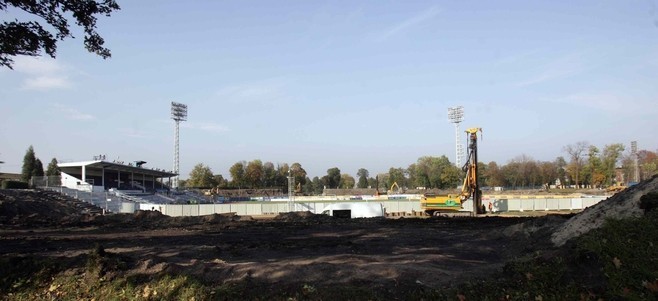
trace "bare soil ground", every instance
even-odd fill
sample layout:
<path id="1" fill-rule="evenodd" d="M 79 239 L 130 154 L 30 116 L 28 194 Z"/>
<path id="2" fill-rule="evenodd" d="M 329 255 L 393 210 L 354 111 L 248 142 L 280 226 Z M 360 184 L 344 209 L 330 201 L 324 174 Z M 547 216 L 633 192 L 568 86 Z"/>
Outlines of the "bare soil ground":
<path id="1" fill-rule="evenodd" d="M 0 256 L 7 258 L 52 258 L 73 269 L 80 268 L 93 250 L 102 250 L 120 258 L 124 265 L 112 273 L 145 277 L 164 274 L 190 275 L 208 283 L 251 282 L 262 291 L 307 285 L 316 289 L 345 285 L 361 287 L 391 295 L 391 299 L 405 299 L 406 294 L 427 288 L 436 289 L 452 288 L 466 280 L 482 278 L 499 271 L 507 262 L 521 258 L 537 250 L 553 248 L 558 236 L 560 244 L 582 232 L 582 221 L 573 233 L 569 232 L 569 215 L 554 215 L 543 217 L 408 218 L 340 219 L 303 212 L 282 214 L 273 219 L 257 219 L 228 215 L 174 218 L 162 215 L 156 211 L 142 211 L 132 214 L 99 215 L 95 209 L 77 201 L 48 192 L 0 190 Z M 600 206 L 618 207 L 623 196 Z M 608 208 L 601 212 L 614 212 Z"/>

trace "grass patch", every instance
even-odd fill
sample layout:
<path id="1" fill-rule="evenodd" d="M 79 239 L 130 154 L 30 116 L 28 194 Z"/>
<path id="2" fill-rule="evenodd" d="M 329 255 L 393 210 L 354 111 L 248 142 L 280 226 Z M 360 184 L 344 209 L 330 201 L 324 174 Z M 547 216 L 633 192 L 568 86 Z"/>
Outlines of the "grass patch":
<path id="1" fill-rule="evenodd" d="M 607 219 L 603 227 L 582 236 L 559 250 L 549 250 L 538 253 L 530 260 L 507 263 L 503 272 L 488 279 L 479 279 L 463 284 L 453 295 L 462 297 L 468 300 L 618 300 L 658 300 L 658 212 L 651 212 L 640 218 L 617 220 Z"/>

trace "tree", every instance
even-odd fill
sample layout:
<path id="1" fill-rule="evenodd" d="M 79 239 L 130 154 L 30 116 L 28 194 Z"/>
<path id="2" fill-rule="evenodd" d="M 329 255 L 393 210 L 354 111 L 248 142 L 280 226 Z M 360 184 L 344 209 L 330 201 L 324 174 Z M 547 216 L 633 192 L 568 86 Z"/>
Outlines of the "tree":
<path id="1" fill-rule="evenodd" d="M 229 170 L 232 179 L 230 184 L 234 187 L 242 187 L 244 186 L 246 182 L 245 178 L 246 168 L 246 162 L 242 161 L 240 161 L 231 166 Z"/>
<path id="2" fill-rule="evenodd" d="M 261 160 L 253 160 L 248 163 L 246 168 L 245 177 L 247 184 L 252 188 L 258 188 L 262 187 L 263 171 L 263 165 Z"/>
<path id="3" fill-rule="evenodd" d="M 484 178 L 486 179 L 486 182 L 485 182 L 487 186 L 497 187 L 501 187 L 505 185 L 505 183 L 504 178 L 500 169 L 497 163 L 493 161 L 492 161 L 488 163 L 488 164 L 484 174 Z"/>
<path id="4" fill-rule="evenodd" d="M 594 145 L 590 145 L 588 151 L 587 162 L 584 166 L 581 176 L 581 182 L 598 187 L 600 187 L 605 179 L 604 173 L 602 172 L 603 166 L 600 157 L 600 152 L 598 148 Z"/>
<path id="5" fill-rule="evenodd" d="M 29 182 L 29 181 L 33 175 L 36 163 L 36 158 L 34 150 L 32 145 L 30 145 L 24 156 L 21 176 L 21 180 L 24 182 Z"/>
<path id="6" fill-rule="evenodd" d="M 357 186 L 357 188 L 367 188 L 368 186 L 368 180 L 369 174 L 368 170 L 364 168 L 360 168 L 357 172 L 358 181 Z"/>
<path id="7" fill-rule="evenodd" d="M 443 189 L 455 187 L 459 184 L 461 178 L 461 171 L 451 163 L 445 155 L 440 157 L 431 157 L 427 156 L 419 158 L 418 161 L 413 168 L 415 182 L 414 186 L 418 187 L 435 188 Z"/>
<path id="8" fill-rule="evenodd" d="M 572 145 L 565 146 L 563 150 L 569 154 L 571 161 L 568 167 L 569 173 L 573 176 L 575 184 L 577 188 L 580 186 L 579 178 L 583 165 L 583 155 L 584 151 L 588 148 L 588 143 L 583 141 L 579 141 Z"/>
<path id="9" fill-rule="evenodd" d="M 311 195 L 315 194 L 315 188 L 313 183 L 311 179 L 307 177 L 306 176 L 305 183 L 302 187 L 302 190 L 305 195 Z"/>
<path id="10" fill-rule="evenodd" d="M 12 69 L 13 60 L 11 57 L 19 55 L 38 56 L 43 52 L 55 59 L 57 42 L 69 37 L 74 38 L 69 28 L 68 16 L 72 15 L 77 25 L 81 26 L 84 32 L 84 45 L 87 50 L 100 56 L 105 59 L 111 57 L 110 50 L 103 47 L 105 41 L 96 31 L 96 15 L 103 15 L 109 17 L 113 11 L 120 9 L 119 5 L 113 0 L 94 1 L 90 0 L 83 1 L 75 0 L 42 0 L 38 1 L 0 0 L 0 10 L 7 11 L 9 7 L 14 7 L 41 18 L 42 22 L 34 21 L 19 21 L 3 22 L 0 26 L 0 65 Z M 47 24 L 45 29 L 42 24 L 43 20 Z M 46 28 L 52 28 L 53 33 L 49 32 Z"/>
<path id="11" fill-rule="evenodd" d="M 265 162 L 263 165 L 263 186 L 266 187 L 275 187 L 276 183 L 277 173 L 273 163 L 271 162 Z"/>
<path id="12" fill-rule="evenodd" d="M 340 183 L 339 187 L 343 189 L 350 189 L 354 188 L 355 184 L 355 180 L 351 175 L 347 174 L 342 174 L 341 176 Z"/>
<path id="13" fill-rule="evenodd" d="M 56 158 L 53 158 L 49 164 L 48 164 L 46 172 L 46 176 L 59 176 L 61 171 L 60 170 L 58 166 L 58 162 Z"/>
<path id="14" fill-rule="evenodd" d="M 307 173 L 306 172 L 302 167 L 300 163 L 293 163 L 290 168 L 290 171 L 291 175 L 294 179 L 295 186 L 299 184 L 300 185 L 305 185 Z"/>
<path id="15" fill-rule="evenodd" d="M 277 170 L 276 177 L 275 186 L 278 187 L 283 187 L 284 192 L 288 193 L 287 192 L 288 184 L 288 180 L 287 178 L 289 174 L 290 167 L 287 163 L 283 163 L 283 164 L 277 166 Z"/>
<path id="16" fill-rule="evenodd" d="M 387 185 L 389 188 L 393 186 L 394 183 L 397 183 L 398 187 L 402 188 L 407 186 L 407 180 L 405 176 L 406 171 L 402 168 L 395 168 L 391 167 L 389 170 L 389 176 Z"/>
<path id="17" fill-rule="evenodd" d="M 540 179 L 542 184 L 547 186 L 547 188 L 551 185 L 555 184 L 555 180 L 558 179 L 558 168 L 554 162 L 552 162 L 545 161 L 539 163 L 538 167 L 540 171 Z"/>
<path id="18" fill-rule="evenodd" d="M 606 145 L 603 150 L 601 159 L 603 166 L 603 170 L 602 172 L 605 178 L 606 184 L 613 184 L 615 176 L 615 170 L 617 166 L 617 162 L 620 160 L 622 153 L 625 149 L 623 144 L 618 143 L 614 144 Z"/>
<path id="19" fill-rule="evenodd" d="M 186 187 L 205 188 L 209 188 L 217 186 L 217 183 L 211 169 L 203 164 L 199 162 L 192 170 L 189 175 L 189 179 L 187 180 Z"/>
<path id="20" fill-rule="evenodd" d="M 564 157 L 560 156 L 555 159 L 554 163 L 557 169 L 557 178 L 559 181 L 561 186 L 562 186 L 566 185 L 567 181 L 567 177 L 566 168 L 568 164 L 564 158 Z"/>
<path id="21" fill-rule="evenodd" d="M 228 186 L 228 181 L 220 174 L 218 174 L 213 176 L 213 180 L 217 187 L 223 188 L 227 188 Z"/>
<path id="22" fill-rule="evenodd" d="M 317 195 L 321 195 L 323 193 L 324 187 L 324 186 L 320 178 L 316 176 L 312 179 L 313 187 L 314 191 L 312 192 Z"/>
<path id="23" fill-rule="evenodd" d="M 34 176 L 44 177 L 44 171 L 42 162 L 37 158 L 35 161 L 34 168 L 32 174 Z"/>
<path id="24" fill-rule="evenodd" d="M 328 188 L 338 188 L 340 184 L 341 176 L 340 169 L 336 167 L 327 170 L 327 176 L 323 177 L 324 183 L 327 187 Z"/>

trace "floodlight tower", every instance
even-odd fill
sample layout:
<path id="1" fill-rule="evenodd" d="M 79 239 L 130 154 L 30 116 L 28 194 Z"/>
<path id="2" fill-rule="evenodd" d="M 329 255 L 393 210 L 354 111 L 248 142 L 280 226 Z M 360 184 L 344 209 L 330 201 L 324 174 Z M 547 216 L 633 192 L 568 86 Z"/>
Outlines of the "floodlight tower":
<path id="1" fill-rule="evenodd" d="M 637 141 L 631 141 L 631 155 L 633 159 L 634 165 L 634 177 L 633 179 L 636 183 L 640 181 L 639 161 L 637 149 Z"/>
<path id="2" fill-rule="evenodd" d="M 456 107 L 452 107 L 448 108 L 448 118 L 450 122 L 455 124 L 456 146 L 456 154 L 455 165 L 460 168 L 462 167 L 462 159 L 464 155 L 464 151 L 463 146 L 460 139 L 461 135 L 459 128 L 459 124 L 463 121 L 463 117 L 464 113 L 463 106 L 458 106 Z"/>
<path id="3" fill-rule="evenodd" d="M 187 121 L 187 105 L 175 102 L 171 102 L 171 117 L 175 122 L 175 131 L 174 154 L 173 173 L 177 174 L 172 180 L 172 188 L 178 189 L 179 169 L 179 125 L 181 121 Z"/>
<path id="4" fill-rule="evenodd" d="M 290 169 L 289 168 L 287 180 L 288 178 L 288 196 L 289 194 L 288 205 L 289 211 L 296 211 L 296 207 L 294 201 L 294 178 L 291 173 Z"/>

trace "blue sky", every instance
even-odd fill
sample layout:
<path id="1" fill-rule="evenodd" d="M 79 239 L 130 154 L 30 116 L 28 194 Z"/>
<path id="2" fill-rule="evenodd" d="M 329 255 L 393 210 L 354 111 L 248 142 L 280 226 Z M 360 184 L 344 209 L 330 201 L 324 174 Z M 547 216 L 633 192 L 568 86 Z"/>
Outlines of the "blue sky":
<path id="1" fill-rule="evenodd" d="M 26 149 L 31 145 L 45 165 L 54 157 L 62 161 L 86 161 L 99 154 L 124 161 L 145 160 L 150 167 L 172 169 L 174 125 L 168 114 L 171 100 L 189 105 L 189 120 L 181 124 L 181 176 L 185 179 L 195 164 L 204 163 L 216 173 L 229 177 L 228 168 L 236 162 L 258 159 L 275 163 L 301 163 L 311 177 L 325 175 L 328 168 L 337 167 L 354 176 L 359 168 L 367 168 L 371 174 L 388 171 L 390 167 L 406 167 L 422 156 L 448 156 L 454 163 L 454 127 L 447 119 L 447 108 L 462 105 L 466 114 L 461 127 L 482 127 L 484 132 L 479 155 L 480 161 L 504 164 L 523 153 L 537 160 L 552 160 L 565 154 L 562 147 L 582 140 L 601 147 L 607 144 L 637 141 L 640 149 L 657 151 L 658 107 L 658 0 L 635 1 L 194 1 L 118 1 L 123 9 L 98 21 L 98 29 L 113 54 L 107 61 L 85 51 L 80 34 L 59 44 L 56 60 L 17 57 L 14 70 L 0 69 L 0 162 L 1 172 L 19 172 Z M 13 10 L 0 13 L 3 21 L 26 16 Z"/>

